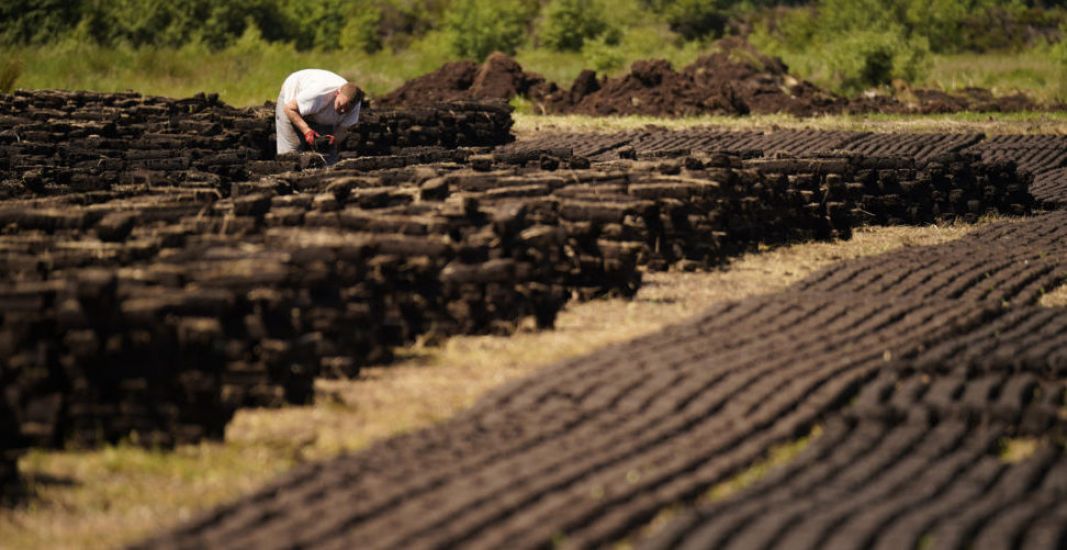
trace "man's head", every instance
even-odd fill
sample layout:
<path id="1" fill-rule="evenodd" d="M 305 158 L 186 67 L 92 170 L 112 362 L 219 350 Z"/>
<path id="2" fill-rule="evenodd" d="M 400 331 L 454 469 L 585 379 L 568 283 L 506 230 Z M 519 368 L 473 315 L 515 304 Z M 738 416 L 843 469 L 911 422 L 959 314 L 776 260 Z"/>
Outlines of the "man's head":
<path id="1" fill-rule="evenodd" d="M 334 106 L 337 112 L 343 114 L 348 112 L 358 104 L 362 102 L 364 98 L 364 93 L 362 89 L 354 84 L 348 82 L 339 89 L 336 96 Z"/>

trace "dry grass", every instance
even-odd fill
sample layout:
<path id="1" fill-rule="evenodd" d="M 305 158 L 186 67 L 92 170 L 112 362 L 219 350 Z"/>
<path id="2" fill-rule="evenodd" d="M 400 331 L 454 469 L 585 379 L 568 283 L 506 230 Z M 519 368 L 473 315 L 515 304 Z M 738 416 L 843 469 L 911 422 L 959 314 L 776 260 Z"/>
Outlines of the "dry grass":
<path id="1" fill-rule="evenodd" d="M 521 136 L 550 131 L 589 132 L 609 132 L 640 129 L 651 126 L 676 130 L 701 126 L 713 126 L 734 130 L 809 129 L 887 132 L 934 132 L 957 133 L 983 132 L 989 135 L 1000 134 L 1067 134 L 1067 112 L 1002 114 L 990 113 L 966 113 L 936 116 L 842 115 L 801 118 L 785 115 L 756 115 L 744 117 L 706 116 L 676 119 L 668 119 L 638 116 L 614 117 L 595 117 L 574 115 L 560 116 L 544 116 L 515 113 L 515 133 Z"/>
<path id="2" fill-rule="evenodd" d="M 36 495 L 25 506 L 0 512 L 0 546 L 7 548 L 89 548 L 121 545 L 177 522 L 213 504 L 239 496 L 299 462 L 324 458 L 445 419 L 474 402 L 482 393 L 504 382 L 533 372 L 542 365 L 584 353 L 682 321 L 717 302 L 777 291 L 834 262 L 881 253 L 902 247 L 931 245 L 961 237 L 974 226 L 956 225 L 919 228 L 900 227 L 861 229 L 850 242 L 805 244 L 772 249 L 740 257 L 726 269 L 700 273 L 658 273 L 649 275 L 635 300 L 600 300 L 570 305 L 559 317 L 556 330 L 539 332 L 524 331 L 510 337 L 456 337 L 442 346 L 402 350 L 402 359 L 394 366 L 366 369 L 358 380 L 319 382 L 319 401 L 314 406 L 240 411 L 228 430 L 225 442 L 182 447 L 172 452 L 153 452 L 126 445 L 91 451 L 32 452 L 19 463 Z"/>
<path id="3" fill-rule="evenodd" d="M 1067 307 L 1067 283 L 1060 286 L 1043 295 L 1039 303 L 1045 307 Z"/>
<path id="4" fill-rule="evenodd" d="M 999 456 L 1002 461 L 1009 464 L 1016 464 L 1024 461 L 1035 455 L 1040 448 L 1045 442 L 1033 437 L 1018 437 L 1016 438 L 1009 438 L 1000 442 L 1000 449 Z"/>

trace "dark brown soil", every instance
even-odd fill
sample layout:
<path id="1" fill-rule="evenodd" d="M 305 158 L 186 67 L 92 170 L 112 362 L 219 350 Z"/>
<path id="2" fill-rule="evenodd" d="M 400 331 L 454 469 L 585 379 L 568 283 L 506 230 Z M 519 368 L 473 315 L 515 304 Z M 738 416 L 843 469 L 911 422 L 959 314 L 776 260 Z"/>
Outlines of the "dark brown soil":
<path id="1" fill-rule="evenodd" d="M 742 39 L 730 37 L 716 43 L 715 52 L 678 71 L 665 60 L 644 60 L 635 62 L 628 73 L 618 77 L 597 77 L 594 71 L 584 70 L 568 88 L 546 81 L 539 75 L 525 72 L 517 62 L 504 54 L 494 52 L 481 66 L 469 61 L 446 64 L 437 71 L 410 81 L 379 100 L 383 105 L 416 106 L 434 102 L 474 99 L 510 99 L 519 95 L 533 102 L 538 112 L 547 114 L 636 115 L 679 117 L 710 114 L 731 115 L 786 113 L 799 116 L 839 113 L 939 114 L 967 111 L 986 112 L 1014 112 L 1059 108 L 1040 105 L 1022 94 L 994 97 L 987 89 L 969 88 L 955 94 L 932 90 L 904 90 L 895 97 L 885 96 L 847 98 L 836 95 L 791 75 L 781 59 L 764 55 Z"/>
<path id="2" fill-rule="evenodd" d="M 494 99 L 509 100 L 518 95 L 526 95 L 531 88 L 542 83 L 544 79 L 537 75 L 524 72 L 519 64 L 509 56 L 498 52 L 491 54 L 482 65 L 469 61 L 461 61 L 446 64 L 436 71 L 411 80 L 395 90 L 377 100 L 377 104 L 385 106 L 412 107 L 461 100 L 479 100 Z"/>
<path id="3" fill-rule="evenodd" d="M 743 115 L 751 113 L 785 112 L 802 116 L 839 111 L 843 100 L 789 75 L 787 67 L 779 59 L 764 56 L 740 39 L 724 39 L 717 44 L 718 52 L 701 58 L 679 72 L 664 60 L 639 61 L 634 63 L 629 74 L 616 78 L 601 79 L 595 87 L 588 84 L 592 77 L 588 74 L 582 75 L 566 94 L 548 94 L 542 98 L 535 98 L 543 103 L 548 112 L 600 115 L 638 114 L 653 116 L 689 116 L 703 114 Z"/>
<path id="4" fill-rule="evenodd" d="M 471 98 L 470 90 L 479 68 L 478 64 L 470 61 L 459 61 L 445 64 L 437 70 L 409 81 L 387 95 L 376 99 L 375 104 L 380 105 L 399 105 L 410 106 L 423 105 L 440 101 L 451 101 Z"/>

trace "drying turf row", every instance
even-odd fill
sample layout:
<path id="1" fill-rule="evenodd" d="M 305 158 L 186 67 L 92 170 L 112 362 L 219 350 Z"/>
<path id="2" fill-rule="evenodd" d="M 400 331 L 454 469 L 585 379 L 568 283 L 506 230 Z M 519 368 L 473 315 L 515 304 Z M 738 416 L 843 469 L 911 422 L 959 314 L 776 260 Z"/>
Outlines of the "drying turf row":
<path id="1" fill-rule="evenodd" d="M 896 453 L 872 451 L 885 465 L 832 473 L 851 489 L 852 506 L 823 506 L 817 498 L 834 491 L 800 493 L 780 505 L 800 508 L 793 524 L 783 508 L 782 541 L 803 540 L 817 547 L 837 535 L 851 547 L 888 531 L 918 539 L 938 526 L 936 513 L 898 527 L 886 493 L 919 499 L 920 495 L 886 490 L 894 483 L 919 483 L 907 473 L 917 471 L 968 491 L 971 464 L 1003 471 L 1004 492 L 976 491 L 981 498 L 951 500 L 955 513 L 979 518 L 960 538 L 1008 535 L 1055 520 L 1055 510 L 1027 503 L 1016 516 L 977 521 L 1025 497 L 1039 503 L 1062 497 L 1062 480 L 1060 456 L 1064 386 L 1060 376 L 1067 347 L 1067 322 L 1063 310 L 1035 307 L 1040 294 L 1067 279 L 1067 215 L 1054 212 L 1029 221 L 995 224 L 955 243 L 891 254 L 829 268 L 784 293 L 721 305 L 690 323 L 553 367 L 487 396 L 468 412 L 443 425 L 383 442 L 363 452 L 300 468 L 258 492 L 150 543 L 156 545 L 429 547 L 462 544 L 476 547 L 541 546 L 556 542 L 585 548 L 632 535 L 661 509 L 698 497 L 762 459 L 769 449 L 826 425 L 812 452 L 856 453 L 884 437 L 931 439 L 926 445 L 897 441 Z M 1015 465 L 1001 464 L 995 453 L 1001 437 L 1037 436 L 1040 453 Z M 712 510 L 671 528 L 673 542 L 684 541 L 721 517 Z M 736 498 L 752 499 L 762 521 L 774 517 L 757 488 Z M 920 406 L 901 408 L 884 392 L 901 378 L 900 400 L 920 399 Z M 916 466 L 930 453 L 946 458 L 935 469 Z M 776 532 L 753 525 L 750 536 L 772 536 Z M 969 429 L 981 431 L 986 440 L 959 435 Z M 852 515 L 885 522 L 847 523 Z M 833 444 L 852 433 L 864 440 Z M 821 521 L 804 522 L 804 512 Z"/>
<path id="2" fill-rule="evenodd" d="M 856 157 L 743 160 L 730 154 L 640 162 L 622 160 L 559 171 L 560 161 L 575 166 L 585 159 L 542 156 L 529 167 L 518 154 L 483 155 L 426 148 L 401 154 L 343 160 L 326 171 L 289 172 L 228 186 L 228 198 L 215 190 L 183 185 L 117 185 L 112 189 L 10 201 L 0 211 L 5 287 L 2 291 L 5 379 L 21 436 L 37 446 L 114 441 L 135 432 L 143 443 L 166 445 L 219 436 L 237 407 L 307 403 L 315 376 L 354 376 L 362 365 L 387 359 L 391 348 L 425 334 L 507 332 L 526 316 L 548 327 L 568 296 L 631 295 L 640 283 L 637 266 L 707 268 L 757 244 L 849 236 L 854 223 L 919 223 L 992 211 L 1028 213 L 1027 178 L 1006 163 L 979 163 L 957 156 L 926 163 L 900 158 Z M 452 161 L 384 169 L 441 158 L 447 154 Z"/>
<path id="3" fill-rule="evenodd" d="M 1066 199 L 1064 169 L 1067 165 L 1067 136 L 1047 135 L 1008 135 L 987 137 L 980 134 L 884 134 L 861 132 L 804 130 L 754 131 L 733 131 L 698 128 L 678 131 L 657 130 L 629 131 L 610 134 L 545 134 L 504 146 L 502 150 L 515 152 L 570 148 L 574 154 L 588 157 L 594 160 L 611 160 L 622 154 L 640 158 L 681 157 L 696 153 L 729 151 L 745 156 L 819 156 L 832 154 L 898 156 L 926 161 L 957 153 L 976 154 L 986 161 L 1010 161 L 1036 177 L 1031 191 L 1039 202 L 1050 208 L 1060 207 Z"/>

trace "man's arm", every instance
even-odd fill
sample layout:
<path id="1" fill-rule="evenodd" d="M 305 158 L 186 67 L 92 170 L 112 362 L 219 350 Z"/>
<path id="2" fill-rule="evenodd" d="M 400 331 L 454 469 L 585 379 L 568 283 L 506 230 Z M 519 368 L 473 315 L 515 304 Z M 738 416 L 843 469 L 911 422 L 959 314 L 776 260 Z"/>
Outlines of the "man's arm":
<path id="1" fill-rule="evenodd" d="M 337 144 L 338 148 L 345 138 L 348 132 L 348 127 L 341 127 L 337 126 L 339 127 L 335 127 L 335 143 Z"/>
<path id="2" fill-rule="evenodd" d="M 304 119 L 299 112 L 296 99 L 293 99 L 284 105 L 284 111 L 287 117 L 298 129 L 301 135 L 306 135 L 311 129 L 308 123 Z"/>

